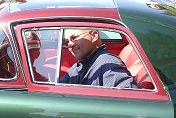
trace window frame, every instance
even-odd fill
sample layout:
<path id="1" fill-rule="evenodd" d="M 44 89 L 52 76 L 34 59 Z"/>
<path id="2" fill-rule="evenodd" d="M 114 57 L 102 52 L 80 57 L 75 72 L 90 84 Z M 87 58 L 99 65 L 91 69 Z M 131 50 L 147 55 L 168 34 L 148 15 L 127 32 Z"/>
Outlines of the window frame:
<path id="1" fill-rule="evenodd" d="M 135 50 L 137 50 L 141 57 L 145 61 L 142 63 L 146 64 L 146 68 L 148 68 L 152 70 L 148 70 L 151 75 L 152 73 L 152 77 L 156 78 L 157 79 L 153 80 L 156 85 L 156 89 L 154 91 L 142 90 L 136 89 L 138 90 L 132 89 L 116 89 L 112 88 L 96 87 L 89 87 L 81 85 L 77 85 L 75 86 L 71 85 L 59 84 L 53 84 L 37 83 L 33 83 L 32 81 L 27 81 L 29 91 L 38 92 L 46 92 L 55 93 L 68 94 L 85 95 L 96 96 L 113 97 L 130 98 L 137 99 L 164 100 L 169 100 L 169 98 L 166 93 L 152 66 L 146 56 L 139 43 L 132 32 L 128 29 L 122 26 L 115 25 L 111 24 L 101 23 L 79 22 L 69 22 L 65 21 L 67 22 L 46 22 L 36 23 L 22 24 L 18 26 L 17 27 L 17 33 L 20 39 L 22 40 L 21 32 L 20 32 L 22 29 L 34 27 L 56 26 L 56 24 L 62 28 L 74 27 L 78 28 L 79 27 L 94 28 L 92 29 L 99 28 L 104 28 L 118 30 L 123 32 L 127 34 L 128 38 L 131 39 L 130 42 L 135 48 Z M 29 71 L 25 70 L 28 76 L 30 75 Z M 26 60 L 26 61 L 28 60 L 24 59 L 23 62 Z M 27 77 L 28 80 L 31 79 Z M 24 65 L 27 66 L 27 64 Z M 115 93 L 118 92 L 118 94 Z M 131 94 L 130 96 L 128 95 Z"/>

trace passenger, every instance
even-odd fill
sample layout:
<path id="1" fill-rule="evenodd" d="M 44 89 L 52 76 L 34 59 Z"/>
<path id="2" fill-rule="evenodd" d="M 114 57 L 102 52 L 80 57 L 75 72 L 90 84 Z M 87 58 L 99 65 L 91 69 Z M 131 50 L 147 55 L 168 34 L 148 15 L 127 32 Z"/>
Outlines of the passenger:
<path id="1" fill-rule="evenodd" d="M 105 45 L 102 45 L 102 42 L 99 36 L 99 35 L 98 31 L 94 30 L 84 30 L 70 29 L 66 29 L 65 32 L 65 37 L 68 44 L 67 46 L 69 50 L 74 56 L 78 61 L 78 62 L 73 65 L 68 71 L 59 81 L 59 83 L 78 84 L 86 85 L 101 86 L 109 87 L 126 88 L 138 88 L 136 83 L 135 81 L 126 67 L 119 57 L 113 54 L 107 50 Z"/>

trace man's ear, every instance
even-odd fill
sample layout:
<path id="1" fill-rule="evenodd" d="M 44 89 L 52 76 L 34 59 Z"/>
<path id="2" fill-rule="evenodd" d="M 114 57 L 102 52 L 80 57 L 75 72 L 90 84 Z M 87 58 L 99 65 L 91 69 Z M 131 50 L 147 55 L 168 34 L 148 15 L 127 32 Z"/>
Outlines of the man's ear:
<path id="1" fill-rule="evenodd" d="M 91 32 L 92 38 L 92 43 L 96 42 L 99 38 L 99 32 L 95 30 Z"/>

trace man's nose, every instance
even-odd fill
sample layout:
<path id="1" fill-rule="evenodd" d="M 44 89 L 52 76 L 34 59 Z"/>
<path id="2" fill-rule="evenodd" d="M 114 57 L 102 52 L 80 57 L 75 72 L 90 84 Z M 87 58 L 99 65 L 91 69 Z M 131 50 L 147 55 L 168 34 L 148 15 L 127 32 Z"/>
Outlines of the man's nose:
<path id="1" fill-rule="evenodd" d="M 69 41 L 67 48 L 72 48 L 74 45 L 75 44 L 71 41 Z"/>

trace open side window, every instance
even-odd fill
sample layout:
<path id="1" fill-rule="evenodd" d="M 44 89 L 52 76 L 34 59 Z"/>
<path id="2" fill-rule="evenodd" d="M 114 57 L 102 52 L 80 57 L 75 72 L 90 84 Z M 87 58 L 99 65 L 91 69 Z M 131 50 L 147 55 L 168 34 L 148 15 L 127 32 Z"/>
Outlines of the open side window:
<path id="1" fill-rule="evenodd" d="M 32 29 L 25 29 L 23 33 L 28 50 L 30 63 L 31 67 L 31 72 L 33 73 L 32 78 L 33 76 L 33 81 L 37 82 L 54 83 L 58 82 L 57 78 L 58 79 L 64 76 L 65 74 L 73 64 L 77 62 L 77 61 L 67 48 L 66 48 L 64 39 L 64 27 L 62 30 L 62 34 L 60 28 L 53 28 L 49 27 L 51 28 L 39 28 L 34 30 Z M 114 54 L 120 57 L 127 67 L 127 68 L 137 83 L 139 88 L 142 89 L 154 89 L 154 85 L 141 60 L 137 53 L 134 49 L 132 45 L 128 41 L 126 36 L 121 32 L 120 32 L 113 30 L 104 29 L 99 29 L 100 38 L 101 38 L 103 43 L 106 45 L 108 50 Z M 58 57 L 62 62 L 58 63 Z M 60 51 L 60 56 L 59 58 L 58 51 Z M 58 72 L 55 71 L 60 71 L 58 75 Z"/>
<path id="2" fill-rule="evenodd" d="M 142 62 L 142 61 L 130 42 L 128 42 L 128 40 L 126 36 L 124 34 L 117 31 L 111 31 L 100 29 L 102 30 L 98 30 L 100 35 L 100 37 L 103 43 L 104 44 L 106 45 L 108 50 L 114 54 L 120 57 L 121 59 L 125 64 L 128 70 L 131 74 L 137 83 L 139 89 L 154 89 L 154 86 L 152 80 L 149 75 L 147 71 Z M 69 69 L 76 61 L 74 57 L 68 50 L 68 49 L 63 47 L 62 51 L 61 70 L 61 78 Z"/>

